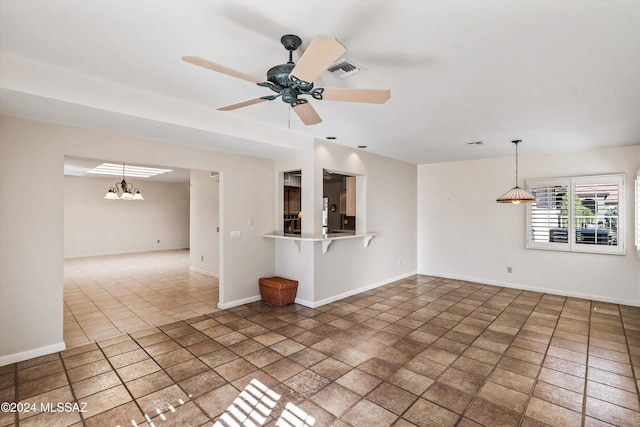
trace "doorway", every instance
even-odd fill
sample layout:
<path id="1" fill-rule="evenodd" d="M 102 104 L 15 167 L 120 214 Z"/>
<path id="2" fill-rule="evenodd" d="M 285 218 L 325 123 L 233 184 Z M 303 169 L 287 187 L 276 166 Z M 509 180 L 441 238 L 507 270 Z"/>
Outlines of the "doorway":
<path id="1" fill-rule="evenodd" d="M 64 340 L 67 348 L 134 331 L 190 318 L 219 310 L 220 291 L 218 271 L 213 269 L 221 265 L 218 234 L 220 228 L 219 177 L 217 173 L 171 168 L 176 176 L 151 179 L 127 176 L 125 180 L 134 182 L 144 197 L 144 201 L 103 200 L 104 194 L 115 179 L 87 175 L 87 168 L 99 160 L 66 157 L 65 162 L 65 235 L 64 287 Z M 209 242 L 195 242 L 196 254 L 192 250 L 191 240 L 194 234 L 199 234 L 215 232 Z M 208 218 L 212 223 L 209 229 L 194 233 L 193 227 L 202 225 Z M 195 263 L 195 256 L 206 262 Z"/>

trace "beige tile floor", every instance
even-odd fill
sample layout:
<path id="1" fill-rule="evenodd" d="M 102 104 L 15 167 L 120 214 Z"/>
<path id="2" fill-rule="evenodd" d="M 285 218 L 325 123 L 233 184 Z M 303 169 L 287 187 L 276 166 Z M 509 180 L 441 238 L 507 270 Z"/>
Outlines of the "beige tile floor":
<path id="1" fill-rule="evenodd" d="M 415 276 L 314 309 L 296 305 L 277 307 L 258 302 L 144 329 L 0 368 L 0 397 L 2 401 L 36 404 L 35 411 L 0 412 L 0 425 L 39 426 L 213 426 L 249 425 L 309 427 L 324 426 L 380 427 L 387 426 L 640 426 L 640 308 L 423 276 Z M 77 411 L 49 412 L 46 403 L 78 403 Z"/>
<path id="2" fill-rule="evenodd" d="M 66 259 L 64 265 L 64 341 L 68 348 L 114 336 L 193 317 L 218 310 L 218 279 L 189 269 L 189 250 L 174 250 L 142 253 Z"/>

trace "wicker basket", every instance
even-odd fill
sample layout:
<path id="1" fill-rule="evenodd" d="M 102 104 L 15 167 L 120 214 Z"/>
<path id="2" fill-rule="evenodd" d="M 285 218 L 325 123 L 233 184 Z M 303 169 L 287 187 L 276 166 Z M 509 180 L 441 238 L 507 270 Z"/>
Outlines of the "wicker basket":
<path id="1" fill-rule="evenodd" d="M 267 278 L 259 278 L 259 284 L 262 301 L 277 306 L 282 306 L 290 304 L 294 302 L 297 291 L 298 281 L 286 279 L 281 277 L 271 277 Z"/>

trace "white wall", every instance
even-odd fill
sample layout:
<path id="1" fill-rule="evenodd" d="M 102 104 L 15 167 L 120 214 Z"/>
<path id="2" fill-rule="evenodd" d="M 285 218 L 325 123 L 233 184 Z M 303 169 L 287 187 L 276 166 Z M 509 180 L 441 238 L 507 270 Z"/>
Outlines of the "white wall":
<path id="1" fill-rule="evenodd" d="M 63 290 L 64 226 L 63 168 L 65 155 L 172 166 L 187 169 L 213 170 L 221 172 L 222 245 L 224 249 L 224 262 L 220 267 L 220 305 L 226 308 L 258 297 L 257 278 L 274 273 L 274 245 L 261 236 L 273 230 L 274 218 L 273 161 L 206 150 L 108 133 L 6 117 L 0 117 L 0 366 L 63 349 Z M 229 237 L 229 230 L 240 230 L 241 237 L 232 241 Z M 255 218 L 252 226 L 247 223 L 249 216 Z M 17 185 L 30 191 L 15 191 Z"/>
<path id="2" fill-rule="evenodd" d="M 219 278 L 219 238 L 220 232 L 216 229 L 220 226 L 219 215 L 219 175 L 211 176 L 211 172 L 207 171 L 192 170 L 190 184 L 191 188 L 190 207 L 191 228 L 190 237 L 190 267 L 199 271 Z"/>
<path id="3" fill-rule="evenodd" d="M 370 288 L 378 286 L 417 273 L 416 245 L 417 211 L 416 203 L 417 166 L 370 153 L 365 150 L 352 149 L 333 143 L 317 140 L 315 145 L 314 158 L 316 205 L 316 211 L 322 212 L 323 168 L 349 175 L 358 175 L 358 193 L 356 225 L 359 232 L 372 232 L 377 234 L 365 248 L 362 239 L 339 240 L 333 242 L 326 253 L 321 253 L 320 243 L 316 243 L 315 260 L 315 303 L 320 304 Z M 321 232 L 321 215 L 316 224 L 316 231 Z"/>
<path id="4" fill-rule="evenodd" d="M 521 155 L 519 159 L 520 186 L 526 179 L 618 173 L 626 173 L 626 256 L 535 250 L 525 248 L 526 222 L 526 207 L 522 205 L 503 205 L 495 202 L 496 198 L 514 185 L 514 158 L 506 158 L 419 165 L 418 171 L 418 273 L 538 291 L 640 306 L 639 260 L 634 247 L 633 177 L 640 164 L 640 145 L 620 148 L 572 153 L 529 156 Z M 507 273 L 507 266 L 512 266 L 512 274 Z"/>
<path id="5" fill-rule="evenodd" d="M 189 248 L 189 184 L 183 184 L 146 181 L 140 178 L 126 178 L 143 193 L 144 201 L 105 200 L 104 194 L 118 179 L 70 176 L 64 176 L 64 258 Z"/>
<path id="6" fill-rule="evenodd" d="M 283 212 L 284 184 L 282 178 L 282 172 L 295 171 L 301 171 L 302 175 L 300 182 L 301 186 L 301 208 L 302 214 L 301 233 L 306 236 L 314 234 L 314 220 L 315 214 L 313 186 L 314 177 L 313 156 L 311 152 L 310 154 L 275 160 L 274 181 L 276 187 L 275 196 L 274 227 L 273 231 L 283 233 Z M 298 281 L 299 285 L 297 290 L 296 301 L 308 306 L 313 305 L 314 295 L 314 268 L 312 252 L 315 244 L 311 242 L 300 242 L 296 244 L 289 240 L 275 240 L 273 244 L 275 249 L 275 274 Z M 321 211 L 317 214 L 321 216 Z"/>
<path id="7" fill-rule="evenodd" d="M 358 215 L 366 215 L 366 219 L 358 217 L 358 230 L 377 233 L 365 249 L 362 238 L 334 241 L 326 253 L 322 253 L 321 242 L 304 241 L 296 243 L 292 240 L 276 240 L 276 274 L 299 281 L 297 301 L 309 306 L 318 306 L 355 293 L 390 282 L 415 273 L 417 268 L 415 231 L 417 226 L 416 211 L 416 166 L 366 152 L 323 141 L 316 141 L 314 153 L 292 159 L 276 161 L 276 171 L 301 169 L 303 174 L 302 185 L 303 234 L 309 236 L 320 236 L 322 231 L 323 168 L 366 178 L 366 186 L 362 184 Z"/>

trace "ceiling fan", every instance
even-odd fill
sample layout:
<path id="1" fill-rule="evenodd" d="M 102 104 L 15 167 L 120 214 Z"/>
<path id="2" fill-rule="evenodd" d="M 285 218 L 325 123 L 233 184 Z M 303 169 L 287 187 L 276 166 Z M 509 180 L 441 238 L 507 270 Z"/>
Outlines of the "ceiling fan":
<path id="1" fill-rule="evenodd" d="M 285 64 L 277 65 L 268 70 L 266 82 L 262 79 L 207 60 L 196 56 L 182 56 L 183 61 L 234 77 L 242 79 L 270 89 L 277 94 L 260 97 L 221 107 L 216 109 L 223 111 L 233 110 L 266 101 L 270 101 L 280 97 L 285 102 L 290 104 L 294 111 L 306 126 L 321 123 L 322 120 L 307 99 L 301 96 L 307 95 L 317 100 L 327 100 L 383 104 L 390 98 L 390 89 L 318 88 L 314 87 L 313 81 L 342 55 L 346 49 L 339 41 L 332 37 L 320 35 L 315 37 L 299 60 L 297 64 L 292 61 L 293 53 L 302 43 L 300 37 L 291 34 L 282 36 L 281 43 L 289 53 L 289 61 Z"/>

